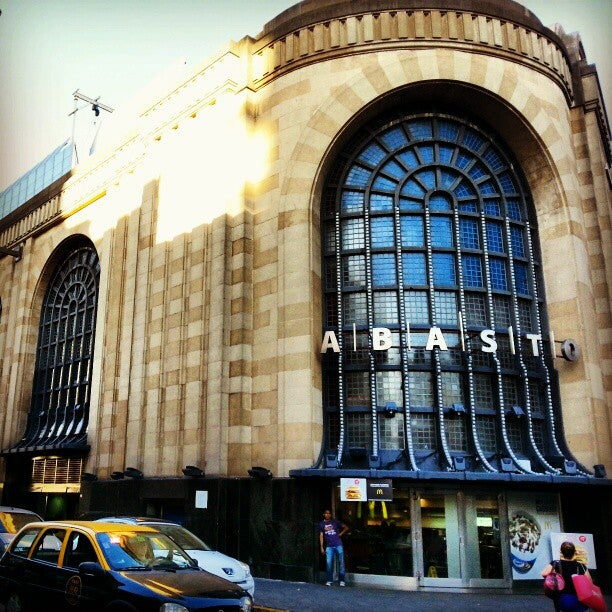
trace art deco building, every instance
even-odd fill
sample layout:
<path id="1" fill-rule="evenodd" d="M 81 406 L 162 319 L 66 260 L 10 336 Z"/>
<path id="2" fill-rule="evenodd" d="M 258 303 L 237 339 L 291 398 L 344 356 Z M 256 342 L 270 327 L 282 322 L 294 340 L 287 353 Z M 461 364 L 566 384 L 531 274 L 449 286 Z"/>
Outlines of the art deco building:
<path id="1" fill-rule="evenodd" d="M 231 44 L 201 65 L 119 113 L 103 149 L 73 169 L 65 166 L 65 146 L 2 195 L 0 229 L 0 424 L 2 503 L 31 506 L 49 517 L 93 513 L 150 514 L 179 519 L 214 546 L 250 562 L 256 575 L 311 580 L 318 578 L 317 520 L 326 506 L 352 527 L 345 546 L 351 580 L 408 588 L 506 588 L 537 577 L 560 533 L 578 534 L 603 585 L 612 581 L 609 470 L 612 466 L 610 281 L 612 268 L 610 130 L 595 68 L 588 63 L 578 35 L 544 27 L 535 15 L 512 0 L 303 0 L 264 26 L 262 33 Z"/>

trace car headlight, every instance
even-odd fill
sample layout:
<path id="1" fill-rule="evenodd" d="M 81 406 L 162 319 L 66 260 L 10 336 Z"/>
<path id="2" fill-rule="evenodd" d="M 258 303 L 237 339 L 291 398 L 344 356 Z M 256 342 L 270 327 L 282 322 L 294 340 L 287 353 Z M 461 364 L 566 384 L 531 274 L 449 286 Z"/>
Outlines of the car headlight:
<path id="1" fill-rule="evenodd" d="M 188 609 L 181 605 L 176 603 L 165 603 L 160 606 L 159 612 L 189 612 Z"/>
<path id="2" fill-rule="evenodd" d="M 253 602 L 250 596 L 245 596 L 241 598 L 240 603 L 240 608 L 241 612 L 251 612 L 253 608 Z"/>
<path id="3" fill-rule="evenodd" d="M 251 575 L 250 574 L 250 568 L 248 564 L 243 562 L 239 562 L 241 567 L 243 568 L 247 576 Z"/>

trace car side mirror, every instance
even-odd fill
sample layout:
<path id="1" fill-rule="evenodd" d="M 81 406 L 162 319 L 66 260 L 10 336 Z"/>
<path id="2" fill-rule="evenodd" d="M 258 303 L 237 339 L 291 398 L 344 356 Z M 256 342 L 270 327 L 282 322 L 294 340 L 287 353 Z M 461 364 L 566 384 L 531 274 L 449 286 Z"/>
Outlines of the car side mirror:
<path id="1" fill-rule="evenodd" d="M 97 562 L 81 562 L 78 567 L 80 575 L 84 577 L 95 578 L 100 578 L 105 575 L 105 571 L 101 565 Z"/>

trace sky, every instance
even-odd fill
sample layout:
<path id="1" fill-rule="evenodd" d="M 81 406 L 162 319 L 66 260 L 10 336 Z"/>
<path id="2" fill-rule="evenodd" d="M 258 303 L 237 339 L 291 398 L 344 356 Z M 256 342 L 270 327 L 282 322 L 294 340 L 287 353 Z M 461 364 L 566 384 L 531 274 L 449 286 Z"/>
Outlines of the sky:
<path id="1" fill-rule="evenodd" d="M 266 23 L 297 2 L 289 0 L 0 0 L 0 182 L 1 192 L 72 135 L 73 123 L 70 114 L 74 107 L 73 91 L 77 90 L 114 108 L 120 108 L 169 67 L 183 61 L 195 67 L 231 40 L 238 41 L 247 35 L 256 36 Z M 612 102 L 612 38 L 609 31 L 612 20 L 612 0 L 523 0 L 523 4 L 547 26 L 560 22 L 566 32 L 578 31 L 581 35 L 588 62 L 596 64 L 608 110 Z M 93 129 L 93 113 L 84 108 L 77 115 L 77 130 Z"/>

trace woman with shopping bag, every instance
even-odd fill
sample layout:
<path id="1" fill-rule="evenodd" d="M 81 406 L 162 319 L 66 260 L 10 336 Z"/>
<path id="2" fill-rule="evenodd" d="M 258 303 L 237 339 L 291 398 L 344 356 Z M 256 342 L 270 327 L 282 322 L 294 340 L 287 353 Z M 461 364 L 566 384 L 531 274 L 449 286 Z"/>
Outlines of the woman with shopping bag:
<path id="1" fill-rule="evenodd" d="M 573 581 L 572 575 L 586 575 L 590 580 L 590 575 L 587 567 L 575 559 L 576 551 L 574 544 L 567 541 L 561 544 L 560 549 L 560 560 L 552 560 L 541 573 L 544 578 L 554 571 L 558 571 L 563 577 L 564 586 L 553 600 L 555 604 L 555 610 L 562 612 L 583 612 L 589 608 L 579 601 Z"/>

